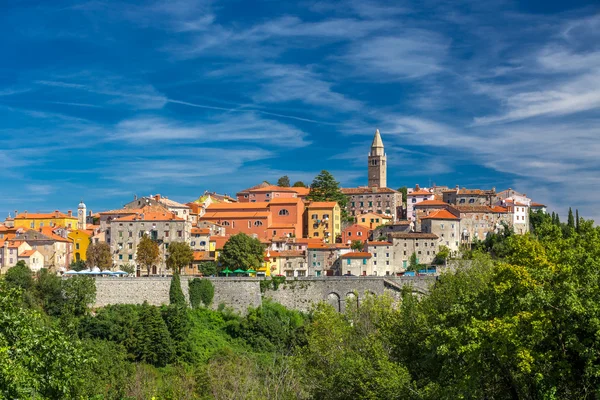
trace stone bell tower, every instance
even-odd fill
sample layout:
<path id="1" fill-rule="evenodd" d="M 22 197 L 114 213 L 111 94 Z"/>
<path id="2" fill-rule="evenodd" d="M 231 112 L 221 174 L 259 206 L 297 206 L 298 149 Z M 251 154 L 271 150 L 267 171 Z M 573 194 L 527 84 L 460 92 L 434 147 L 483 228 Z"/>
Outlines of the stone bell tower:
<path id="1" fill-rule="evenodd" d="M 384 146 L 378 129 L 377 129 L 371 146 L 371 150 L 368 159 L 368 187 L 377 187 L 382 188 L 387 187 L 387 172 L 386 155 L 384 151 Z"/>
<path id="2" fill-rule="evenodd" d="M 77 213 L 78 221 L 78 229 L 83 230 L 87 229 L 86 224 L 86 206 L 83 202 L 83 200 L 79 203 L 78 208 L 78 215 Z"/>

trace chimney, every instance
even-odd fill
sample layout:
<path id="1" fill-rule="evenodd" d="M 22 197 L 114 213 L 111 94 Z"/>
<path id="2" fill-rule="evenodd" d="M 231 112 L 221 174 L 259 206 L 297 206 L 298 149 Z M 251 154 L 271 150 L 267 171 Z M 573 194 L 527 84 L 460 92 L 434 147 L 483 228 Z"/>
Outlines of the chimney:
<path id="1" fill-rule="evenodd" d="M 72 210 L 68 210 L 68 216 L 71 217 L 72 217 Z"/>
<path id="2" fill-rule="evenodd" d="M 160 201 L 161 197 L 161 196 L 162 195 L 158 194 L 154 197 L 156 201 Z"/>
<path id="3" fill-rule="evenodd" d="M 14 210 L 14 215 L 16 218 L 18 214 L 18 210 Z"/>
<path id="4" fill-rule="evenodd" d="M 27 218 L 28 211 L 26 210 L 25 209 L 24 214 L 25 218 Z"/>
<path id="5" fill-rule="evenodd" d="M 134 201 L 137 200 L 137 194 L 134 194 Z"/>
<path id="6" fill-rule="evenodd" d="M 420 188 L 419 184 L 416 184 L 415 187 L 415 191 L 421 190 L 420 189 Z"/>
<path id="7" fill-rule="evenodd" d="M 58 210 L 55 210 L 54 213 L 55 218 L 58 218 L 60 213 Z"/>

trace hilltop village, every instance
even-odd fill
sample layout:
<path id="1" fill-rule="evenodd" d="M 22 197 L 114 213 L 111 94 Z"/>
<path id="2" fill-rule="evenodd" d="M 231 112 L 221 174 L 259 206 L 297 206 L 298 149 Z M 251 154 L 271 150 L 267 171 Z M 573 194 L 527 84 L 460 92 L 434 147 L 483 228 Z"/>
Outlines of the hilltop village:
<path id="1" fill-rule="evenodd" d="M 440 186 L 422 187 L 418 185 L 401 191 L 387 187 L 387 158 L 381 134 L 376 130 L 368 157 L 368 185 L 351 188 L 336 188 L 340 198 L 315 200 L 316 180 L 310 188 L 298 183 L 291 186 L 286 176 L 276 185 L 264 182 L 239 191 L 235 197 L 207 191 L 197 199 L 184 204 L 159 194 L 133 198 L 121 208 L 93 213 L 81 201 L 76 211 L 37 213 L 16 210 L 0 226 L 0 271 L 4 273 L 21 260 L 35 272 L 45 267 L 60 274 L 68 271 L 73 264 L 86 261 L 88 246 L 104 242 L 109 245 L 113 264 L 111 270 L 129 269 L 135 276 L 161 276 L 171 273 L 166 262 L 170 243 L 185 242 L 193 249 L 193 261 L 180 273 L 190 275 L 201 275 L 205 263 L 218 263 L 220 251 L 232 235 L 243 233 L 260 240 L 264 247 L 263 262 L 251 275 L 264 276 L 309 277 L 350 275 L 359 276 L 384 276 L 420 273 L 411 269 L 415 264 L 435 273 L 435 266 L 489 235 L 509 228 L 518 234 L 528 233 L 530 212 L 546 211 L 545 206 L 510 188 L 504 190 Z M 145 236 L 158 244 L 159 258 L 147 271 L 136 263 L 138 245 Z M 317 179 L 338 183 L 324 170 Z"/>

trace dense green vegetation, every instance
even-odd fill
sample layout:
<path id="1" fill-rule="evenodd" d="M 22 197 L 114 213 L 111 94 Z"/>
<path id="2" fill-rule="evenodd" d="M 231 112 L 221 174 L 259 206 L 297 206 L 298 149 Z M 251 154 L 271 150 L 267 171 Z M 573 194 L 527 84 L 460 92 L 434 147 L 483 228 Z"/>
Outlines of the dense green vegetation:
<path id="1" fill-rule="evenodd" d="M 592 399 L 600 397 L 600 228 L 580 218 L 563 223 L 550 215 L 532 214 L 533 234 L 516 236 L 510 229 L 488 237 L 456 265 L 456 270 L 442 275 L 429 295 L 419 297 L 407 291 L 399 297 L 368 297 L 358 306 L 349 303 L 343 315 L 322 303 L 307 316 L 269 301 L 242 317 L 224 309 L 215 311 L 203 306 L 199 280 L 189 287 L 197 286 L 193 309 L 180 303 L 159 307 L 148 305 L 114 305 L 90 312 L 95 288 L 91 278 L 74 277 L 63 280 L 43 270 L 34 277 L 23 263 L 9 270 L 0 285 L 0 398 L 75 399 L 487 399 Z"/>

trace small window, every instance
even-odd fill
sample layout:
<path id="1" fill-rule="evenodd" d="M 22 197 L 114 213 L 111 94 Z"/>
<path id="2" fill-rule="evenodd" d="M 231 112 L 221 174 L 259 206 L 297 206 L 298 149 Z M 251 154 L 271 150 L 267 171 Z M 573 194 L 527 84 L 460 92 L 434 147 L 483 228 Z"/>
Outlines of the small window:
<path id="1" fill-rule="evenodd" d="M 289 216 L 290 214 L 288 210 L 286 209 L 281 209 L 279 212 L 279 216 Z"/>
<path id="2" fill-rule="evenodd" d="M 473 198 L 469 199 L 469 203 L 474 203 L 475 201 L 475 199 L 471 199 Z"/>
<path id="3" fill-rule="evenodd" d="M 318 219 L 318 215 L 316 214 L 312 214 L 311 217 L 311 219 L 315 220 Z"/>
<path id="4" fill-rule="evenodd" d="M 348 231 L 347 236 L 351 237 L 349 236 L 352 236 L 352 232 L 349 232 Z"/>
<path id="5" fill-rule="evenodd" d="M 225 226 L 230 226 L 230 223 L 227 221 L 222 221 L 222 225 Z"/>

